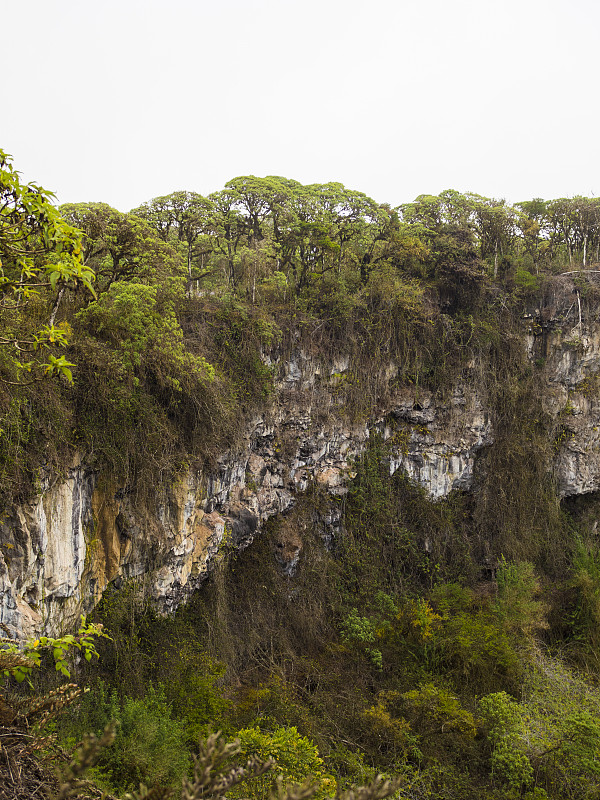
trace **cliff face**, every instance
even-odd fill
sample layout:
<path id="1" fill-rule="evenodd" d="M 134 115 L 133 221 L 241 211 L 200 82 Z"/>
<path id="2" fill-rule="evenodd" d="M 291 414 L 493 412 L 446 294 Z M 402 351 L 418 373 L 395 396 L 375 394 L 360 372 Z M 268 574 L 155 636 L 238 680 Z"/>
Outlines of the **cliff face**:
<path id="1" fill-rule="evenodd" d="M 332 497 L 331 508 L 323 522 L 331 537 L 339 535 L 339 503 L 355 460 L 366 447 L 371 432 L 378 432 L 389 444 L 390 474 L 402 469 L 436 501 L 456 489 L 469 490 L 473 484 L 479 450 L 494 446 L 494 431 L 478 364 L 469 364 L 460 382 L 441 398 L 414 387 L 399 387 L 370 418 L 350 424 L 339 406 L 339 387 L 349 373 L 348 359 L 324 364 L 299 349 L 288 361 L 274 364 L 279 374 L 277 392 L 247 429 L 243 446 L 236 452 L 224 453 L 215 472 L 204 475 L 189 471 L 172 484 L 157 487 L 153 498 L 137 498 L 134 487 L 116 486 L 78 460 L 63 476 L 43 476 L 38 497 L 31 504 L 13 509 L 0 523 L 0 621 L 13 636 L 42 631 L 53 634 L 67 627 L 97 603 L 108 584 L 138 576 L 163 612 L 173 610 L 197 587 L 225 548 L 242 548 L 252 541 L 266 519 L 291 507 L 296 497 L 314 482 L 324 487 Z M 541 333 L 534 327 L 523 336 L 532 367 L 541 373 L 544 409 L 558 422 L 554 466 L 557 490 L 562 497 L 600 489 L 600 409 L 595 380 L 600 370 L 600 325 L 566 331 L 556 328 Z M 293 537 L 278 544 L 281 567 L 292 574 L 302 547 Z M 395 378 L 395 367 L 389 364 L 386 375 L 388 382 Z"/>
<path id="2" fill-rule="evenodd" d="M 600 362 L 600 325 L 594 321 L 583 326 L 578 325 L 572 328 L 552 327 L 538 336 L 531 334 L 527 337 L 528 354 L 532 360 L 539 364 L 543 361 L 546 384 L 542 399 L 546 410 L 558 421 L 556 444 L 555 472 L 558 492 L 561 497 L 597 491 L 600 487 L 600 396 L 599 392 Z"/>

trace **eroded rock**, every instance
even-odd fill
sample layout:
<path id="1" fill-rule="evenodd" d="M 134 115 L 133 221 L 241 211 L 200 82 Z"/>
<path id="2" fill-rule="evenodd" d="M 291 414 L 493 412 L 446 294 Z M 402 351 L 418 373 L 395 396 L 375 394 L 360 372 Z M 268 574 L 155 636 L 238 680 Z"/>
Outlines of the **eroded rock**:
<path id="1" fill-rule="evenodd" d="M 243 446 L 236 452 L 224 453 L 215 472 L 202 474 L 191 471 L 169 486 L 157 486 L 154 495 L 141 501 L 129 487 L 116 486 L 78 462 L 63 476 L 46 476 L 38 497 L 29 505 L 14 509 L 0 521 L 0 620 L 13 635 L 44 631 L 53 633 L 72 626 L 81 612 L 90 611 L 109 583 L 137 577 L 162 611 L 171 611 L 188 598 L 226 548 L 243 548 L 251 542 L 268 518 L 291 509 L 298 495 L 317 483 L 331 495 L 331 507 L 324 524 L 329 548 L 341 534 L 340 499 L 373 432 L 386 443 L 390 474 L 402 470 L 437 500 L 456 489 L 467 490 L 472 486 L 479 451 L 494 444 L 494 428 L 476 379 L 467 378 L 442 399 L 417 388 L 399 387 L 370 419 L 352 423 L 340 412 L 338 386 L 349 366 L 347 358 L 325 365 L 299 349 L 287 363 L 279 365 L 281 377 L 275 397 L 249 425 Z M 544 398 L 550 413 L 562 419 L 567 435 L 557 448 L 556 469 L 561 494 L 600 490 L 600 456 L 598 452 L 600 405 L 588 382 L 600 371 L 600 329 L 595 327 L 575 345 L 558 331 L 549 335 L 544 373 L 548 391 Z M 274 554 L 284 571 L 292 575 L 301 558 L 302 546 L 288 531 Z M 397 375 L 397 367 L 391 363 L 381 368 L 390 381 Z M 529 342 L 532 361 L 537 357 L 535 343 Z"/>

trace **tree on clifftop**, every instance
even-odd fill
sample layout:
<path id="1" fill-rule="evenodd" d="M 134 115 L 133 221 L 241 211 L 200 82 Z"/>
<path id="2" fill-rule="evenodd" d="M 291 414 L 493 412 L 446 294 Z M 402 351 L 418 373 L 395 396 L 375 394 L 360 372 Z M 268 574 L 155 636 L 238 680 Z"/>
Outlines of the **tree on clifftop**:
<path id="1" fill-rule="evenodd" d="M 66 288 L 83 287 L 93 293 L 94 272 L 83 263 L 80 231 L 67 223 L 51 203 L 53 195 L 33 183 L 23 184 L 8 155 L 0 149 L 0 361 L 9 378 L 3 377 L 6 382 L 21 383 L 25 374 L 31 380 L 44 375 L 60 374 L 71 381 L 70 365 L 63 356 L 54 354 L 68 343 L 68 326 L 54 324 L 58 308 Z"/>

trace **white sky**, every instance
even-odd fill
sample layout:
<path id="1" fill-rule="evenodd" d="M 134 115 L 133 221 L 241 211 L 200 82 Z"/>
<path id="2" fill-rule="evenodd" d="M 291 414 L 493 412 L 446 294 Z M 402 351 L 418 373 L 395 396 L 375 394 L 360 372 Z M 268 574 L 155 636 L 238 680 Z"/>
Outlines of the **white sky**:
<path id="1" fill-rule="evenodd" d="M 337 181 L 394 205 L 449 188 L 517 200 L 600 194 L 600 161 L 597 154 L 600 114 L 598 97 L 600 13 L 599 0 L 255 0 L 0 0 L 0 59 L 3 77 L 0 105 L 0 147 L 9 152 L 26 180 L 32 180 L 57 193 L 59 202 L 104 201 L 124 211 L 153 197 L 183 188 L 209 194 L 237 175 L 282 175 L 305 183 Z"/>

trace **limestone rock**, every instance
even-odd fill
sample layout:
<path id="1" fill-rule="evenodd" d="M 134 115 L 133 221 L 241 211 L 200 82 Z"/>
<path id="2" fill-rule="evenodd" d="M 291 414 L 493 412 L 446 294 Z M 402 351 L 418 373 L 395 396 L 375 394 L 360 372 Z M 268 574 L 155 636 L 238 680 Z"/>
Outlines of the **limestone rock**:
<path id="1" fill-rule="evenodd" d="M 0 521 L 0 621 L 12 635 L 59 632 L 73 626 L 80 614 L 93 608 L 108 585 L 136 577 L 163 612 L 172 611 L 190 595 L 227 548 L 246 548 L 269 517 L 290 510 L 299 494 L 315 482 L 331 495 L 331 508 L 321 520 L 327 547 L 341 534 L 340 498 L 347 490 L 347 483 L 373 431 L 386 442 L 390 474 L 402 470 L 437 500 L 457 489 L 470 490 L 477 467 L 477 454 L 494 443 L 491 416 L 478 389 L 475 364 L 468 365 L 465 379 L 442 399 L 415 387 L 398 387 L 368 420 L 352 423 L 339 410 L 337 390 L 350 365 L 347 357 L 325 364 L 299 349 L 286 363 L 273 362 L 280 375 L 276 396 L 250 424 L 240 450 L 223 453 L 215 471 L 203 475 L 190 471 L 171 485 L 158 486 L 152 498 L 137 499 L 132 487 L 118 486 L 86 467 L 84 453 L 63 476 L 43 476 L 39 495 L 29 504 L 11 510 Z M 600 490 L 600 403 L 596 380 L 600 372 L 600 326 L 593 324 L 577 335 L 557 329 L 548 332 L 543 343 L 532 335 L 525 339 L 532 364 L 543 358 L 544 405 L 564 433 L 556 448 L 555 471 L 561 496 Z M 284 571 L 292 576 L 301 558 L 302 544 L 284 524 L 274 554 Z M 393 363 L 381 366 L 386 380 L 392 381 L 399 370 Z"/>

